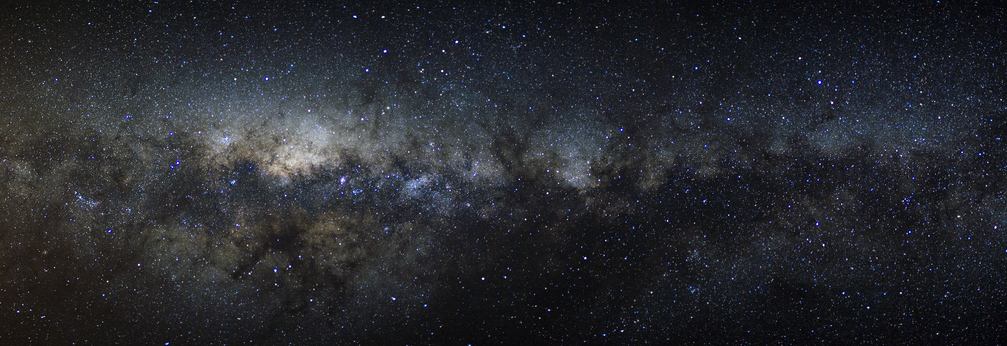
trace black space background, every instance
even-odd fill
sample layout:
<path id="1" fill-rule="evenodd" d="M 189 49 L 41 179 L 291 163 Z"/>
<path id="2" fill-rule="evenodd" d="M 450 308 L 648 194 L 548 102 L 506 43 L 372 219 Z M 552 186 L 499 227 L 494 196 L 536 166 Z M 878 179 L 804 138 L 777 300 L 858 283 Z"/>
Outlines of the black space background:
<path id="1" fill-rule="evenodd" d="M 871 5 L 674 2 L 515 2 L 473 3 L 226 1 L 208 3 L 180 1 L 14 1 L 0 8 L 0 344 L 809 344 L 997 344 L 1005 338 L 1006 189 L 1005 10 L 992 3 L 934 1 Z"/>

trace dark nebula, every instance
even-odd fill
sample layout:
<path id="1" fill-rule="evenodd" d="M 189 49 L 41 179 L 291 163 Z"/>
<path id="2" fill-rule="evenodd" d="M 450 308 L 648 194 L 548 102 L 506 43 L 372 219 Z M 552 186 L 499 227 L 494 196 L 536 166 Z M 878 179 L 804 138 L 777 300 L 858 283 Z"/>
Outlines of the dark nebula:
<path id="1" fill-rule="evenodd" d="M 458 3 L 247 1 L 13 1 L 0 4 L 0 344 L 543 344 L 996 344 L 1007 327 L 1007 146 L 1005 9 L 994 5 L 938 1 L 858 7 L 838 5 L 668 3 Z"/>

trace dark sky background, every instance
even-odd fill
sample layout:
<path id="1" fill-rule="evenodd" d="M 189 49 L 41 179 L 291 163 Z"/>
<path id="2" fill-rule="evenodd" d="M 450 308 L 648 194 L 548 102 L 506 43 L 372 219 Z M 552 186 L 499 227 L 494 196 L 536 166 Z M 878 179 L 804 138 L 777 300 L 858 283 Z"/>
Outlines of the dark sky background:
<path id="1" fill-rule="evenodd" d="M 852 7 L 843 5 L 571 2 L 458 3 L 242 1 L 194 2 L 164 1 L 4 1 L 0 15 L 0 344 L 536 344 L 997 343 L 1007 325 L 1007 194 L 1005 9 L 988 4 L 936 1 Z"/>

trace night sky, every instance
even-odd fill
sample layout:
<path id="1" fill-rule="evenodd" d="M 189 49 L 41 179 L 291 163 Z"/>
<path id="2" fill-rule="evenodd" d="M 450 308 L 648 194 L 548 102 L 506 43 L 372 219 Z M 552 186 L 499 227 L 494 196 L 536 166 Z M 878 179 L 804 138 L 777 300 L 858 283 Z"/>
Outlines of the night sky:
<path id="1" fill-rule="evenodd" d="M 65 2 L 3 1 L 0 17 L 0 344 L 613 344 L 998 343 L 1007 331 L 1007 26 L 1004 7 L 951 1 L 910 2 L 880 6 L 583 2 L 495 3 L 228 1 L 79 1 Z"/>

